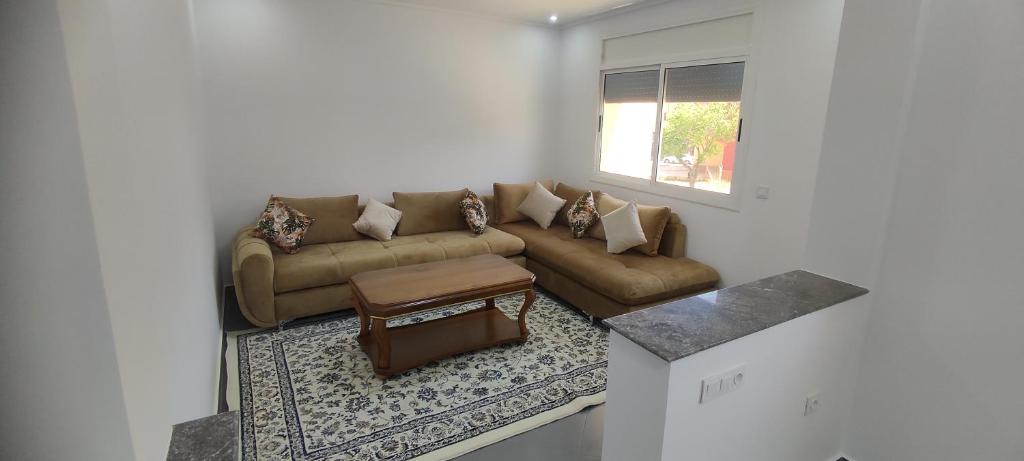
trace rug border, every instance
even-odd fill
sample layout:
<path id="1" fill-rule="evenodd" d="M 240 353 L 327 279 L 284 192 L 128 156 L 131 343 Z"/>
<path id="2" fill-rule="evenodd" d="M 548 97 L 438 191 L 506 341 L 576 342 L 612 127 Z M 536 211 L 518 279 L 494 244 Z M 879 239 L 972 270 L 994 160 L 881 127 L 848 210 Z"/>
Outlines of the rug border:
<path id="1" fill-rule="evenodd" d="M 578 397 L 569 403 L 535 415 L 497 429 L 483 433 L 479 435 L 411 459 L 408 461 L 445 461 L 488 446 L 576 414 L 587 408 L 605 403 L 607 390 L 596 394 Z"/>

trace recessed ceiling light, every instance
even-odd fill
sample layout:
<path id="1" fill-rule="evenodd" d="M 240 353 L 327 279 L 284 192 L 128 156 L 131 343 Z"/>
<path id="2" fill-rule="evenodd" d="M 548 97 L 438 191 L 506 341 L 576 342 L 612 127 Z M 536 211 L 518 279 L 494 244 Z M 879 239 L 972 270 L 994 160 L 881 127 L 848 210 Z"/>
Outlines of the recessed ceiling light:
<path id="1" fill-rule="evenodd" d="M 556 23 L 558 20 L 558 16 L 556 15 L 551 15 L 549 18 L 549 22 L 554 23 Z"/>

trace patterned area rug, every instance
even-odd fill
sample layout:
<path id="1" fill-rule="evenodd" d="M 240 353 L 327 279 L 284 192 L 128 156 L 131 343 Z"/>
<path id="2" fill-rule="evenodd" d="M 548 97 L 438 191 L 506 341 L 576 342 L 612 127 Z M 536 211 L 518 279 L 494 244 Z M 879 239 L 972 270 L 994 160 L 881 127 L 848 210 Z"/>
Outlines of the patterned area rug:
<path id="1" fill-rule="evenodd" d="M 572 414 L 605 400 L 608 334 L 577 313 L 540 293 L 526 319 L 531 333 L 527 342 L 480 350 L 429 364 L 384 381 L 375 377 L 368 359 L 355 341 L 360 325 L 355 317 L 327 320 L 281 331 L 269 330 L 239 336 L 238 353 L 243 460 L 373 460 L 448 459 Z M 477 304 L 450 307 L 423 316 L 400 319 L 394 325 L 423 321 L 481 306 Z M 522 294 L 497 299 L 498 307 L 513 320 L 522 302 Z"/>

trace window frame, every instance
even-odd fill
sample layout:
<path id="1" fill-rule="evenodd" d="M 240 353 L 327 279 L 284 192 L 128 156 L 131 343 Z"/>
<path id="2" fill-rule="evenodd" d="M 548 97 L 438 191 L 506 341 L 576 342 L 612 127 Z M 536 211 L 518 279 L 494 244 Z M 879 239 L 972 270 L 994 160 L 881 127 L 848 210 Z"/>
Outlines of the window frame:
<path id="1" fill-rule="evenodd" d="M 645 65 L 623 65 L 616 63 L 601 67 L 599 76 L 597 125 L 591 181 L 735 211 L 739 211 L 740 199 L 746 172 L 750 125 L 747 115 L 750 111 L 754 79 L 749 47 L 688 56 L 673 56 Z M 658 159 L 661 149 L 666 69 L 744 62 L 744 74 L 740 102 L 740 138 L 737 144 L 733 175 L 730 182 L 730 193 L 727 194 L 665 183 L 657 182 Z M 652 164 L 649 180 L 601 171 L 601 154 L 603 130 L 605 75 L 645 70 L 659 70 L 657 116 L 654 133 L 656 137 L 652 136 L 650 157 Z"/>

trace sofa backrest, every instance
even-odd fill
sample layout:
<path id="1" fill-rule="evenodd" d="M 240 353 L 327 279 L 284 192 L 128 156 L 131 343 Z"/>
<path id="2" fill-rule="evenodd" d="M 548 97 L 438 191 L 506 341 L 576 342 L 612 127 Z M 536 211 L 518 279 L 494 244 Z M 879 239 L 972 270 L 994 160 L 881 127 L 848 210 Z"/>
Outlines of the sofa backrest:
<path id="1" fill-rule="evenodd" d="M 672 212 L 666 225 L 659 247 L 658 254 L 674 258 L 680 258 L 685 257 L 686 253 L 685 249 L 686 247 L 687 230 L 678 214 Z"/>
<path id="2" fill-rule="evenodd" d="M 685 257 L 686 253 L 686 249 L 687 230 L 678 214 L 671 213 L 660 243 L 658 253 L 665 256 L 675 258 Z M 496 217 L 495 202 L 494 198 L 492 194 L 478 195 L 484 203 L 487 211 L 488 219 L 488 225 L 493 225 Z M 361 215 L 365 207 L 365 204 L 359 204 L 359 214 Z M 393 206 L 393 202 L 385 202 L 386 205 Z"/>

